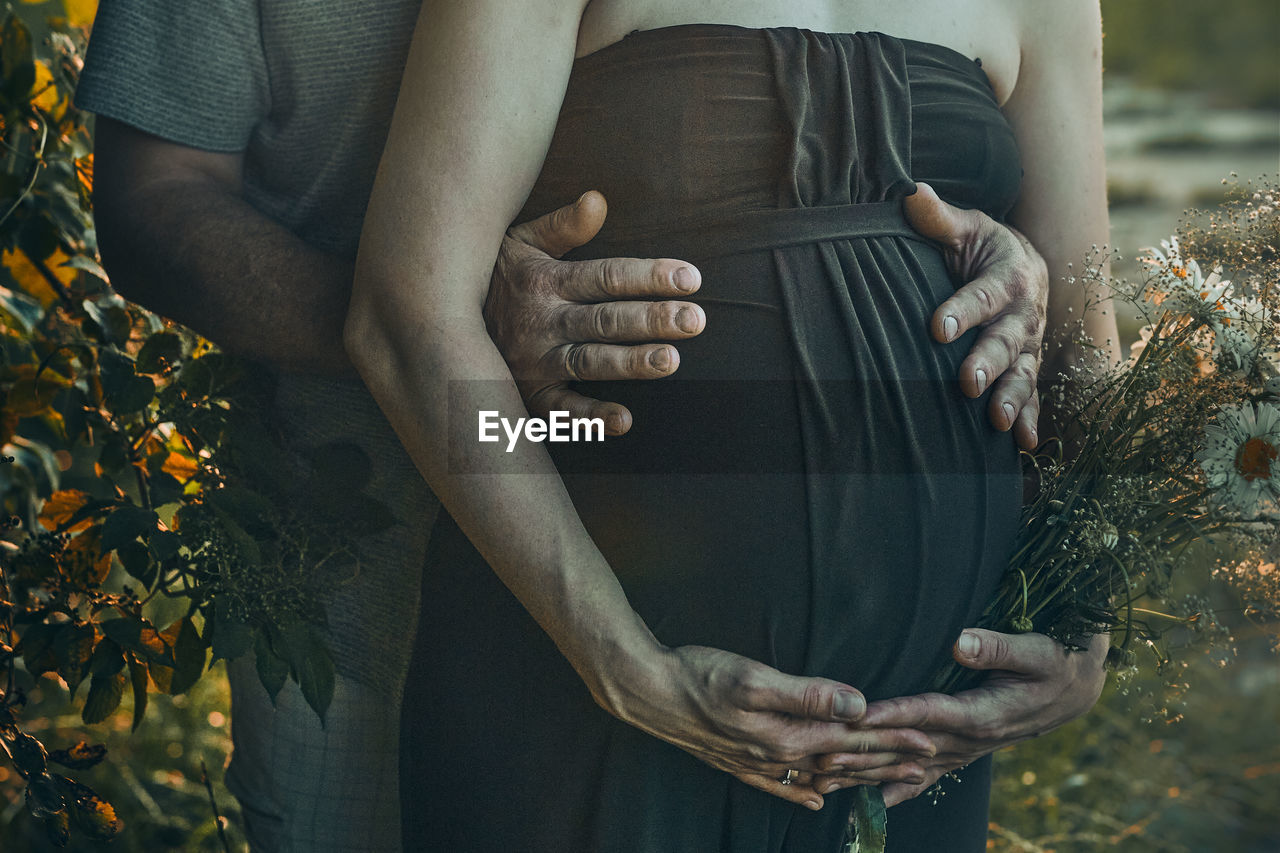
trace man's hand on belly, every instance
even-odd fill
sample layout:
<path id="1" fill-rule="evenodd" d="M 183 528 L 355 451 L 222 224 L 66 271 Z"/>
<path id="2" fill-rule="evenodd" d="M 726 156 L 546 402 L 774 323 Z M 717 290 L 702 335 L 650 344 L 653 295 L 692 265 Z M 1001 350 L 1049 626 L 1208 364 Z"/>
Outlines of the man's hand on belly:
<path id="1" fill-rule="evenodd" d="M 1012 428 L 1019 446 L 1032 451 L 1038 443 L 1037 424 L 1040 408 L 1036 390 L 1049 289 L 1047 269 L 1044 261 L 1023 235 L 976 210 L 961 210 L 942 201 L 927 184 L 917 184 L 917 192 L 903 201 L 907 220 L 917 231 L 940 245 L 949 268 L 967 283 L 935 310 L 930 329 L 938 342 L 949 343 L 976 326 L 980 328 L 976 342 L 959 369 L 963 391 L 974 399 L 990 388 L 989 417 L 995 427 L 1003 431 Z"/>
<path id="2" fill-rule="evenodd" d="M 631 413 L 621 404 L 587 398 L 569 389 L 567 382 L 578 380 L 654 379 L 673 373 L 680 363 L 676 347 L 657 342 L 687 339 L 702 332 L 706 318 L 700 306 L 683 301 L 700 287 L 700 274 L 694 266 L 677 260 L 606 259 L 566 263 L 557 259 L 592 239 L 602 226 L 607 212 L 604 197 L 593 190 L 574 203 L 533 221 L 511 227 L 504 239 L 491 281 L 484 311 L 488 331 L 511 370 L 531 415 L 545 417 L 553 410 L 569 412 L 572 417 L 602 418 L 609 435 L 624 434 L 631 426 Z"/>
<path id="3" fill-rule="evenodd" d="M 889 782 L 882 786 L 886 805 L 891 806 L 919 795 L 944 775 L 1001 748 L 1045 733 L 1088 712 L 1097 701 L 1105 681 L 1104 662 L 1110 642 L 1107 635 L 1094 636 L 1087 651 L 1069 651 L 1060 643 L 1040 633 L 1005 634 L 979 629 L 967 629 L 953 651 L 956 661 L 969 668 L 990 673 L 978 687 L 952 695 L 934 693 L 870 702 L 863 724 L 869 726 L 902 727 L 922 730 L 931 738 L 938 752 L 924 761 L 927 776 L 921 783 Z M 836 780 L 824 780 L 814 786 L 819 791 Z"/>

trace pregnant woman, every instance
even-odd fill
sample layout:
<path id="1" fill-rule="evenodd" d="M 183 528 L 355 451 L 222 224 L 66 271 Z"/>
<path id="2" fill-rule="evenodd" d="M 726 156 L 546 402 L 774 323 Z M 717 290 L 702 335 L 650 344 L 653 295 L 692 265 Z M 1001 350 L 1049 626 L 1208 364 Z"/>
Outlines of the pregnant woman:
<path id="1" fill-rule="evenodd" d="M 1094 2 L 681 2 L 677 0 L 562 0 L 425 2 L 364 228 L 346 340 L 354 362 L 448 513 L 432 530 L 419 634 L 406 694 L 401 770 L 405 849 L 472 851 L 837 851 L 844 833 L 850 793 L 783 799 L 813 779 L 813 755 L 761 756 L 738 750 L 732 720 L 706 725 L 705 698 L 716 690 L 715 649 L 853 686 L 872 699 L 926 691 L 959 629 L 976 618 L 1006 565 L 1018 520 L 1020 489 L 1013 438 L 987 425 L 983 400 L 968 400 L 954 384 L 961 349 L 938 346 L 921 333 L 953 284 L 938 249 L 920 241 L 901 218 L 900 199 L 928 180 L 947 201 L 1009 219 L 1029 235 L 1057 277 L 1107 235 L 1099 123 L 1099 20 Z M 600 188 L 613 204 L 607 226 L 579 257 L 678 255 L 699 265 L 707 332 L 682 348 L 682 368 L 671 381 L 600 389 L 633 411 L 632 432 L 601 444 L 479 443 L 478 413 L 525 414 L 508 371 L 487 337 L 481 313 L 489 271 L 508 222 L 562 204 L 583 184 Z M 890 844 L 898 850 L 984 850 L 989 766 L 979 761 L 937 805 L 919 799 L 890 810 Z M 917 768 L 900 758 L 932 749 L 916 732 L 850 731 L 846 742 L 816 751 L 847 752 L 848 783 L 909 780 Z M 1083 307 L 1084 294 L 1063 283 L 1051 292 L 1049 330 Z M 1114 321 L 1090 315 L 1085 326 L 1098 339 L 1114 336 Z M 1077 355 L 1062 344 L 1050 349 L 1050 369 Z"/>

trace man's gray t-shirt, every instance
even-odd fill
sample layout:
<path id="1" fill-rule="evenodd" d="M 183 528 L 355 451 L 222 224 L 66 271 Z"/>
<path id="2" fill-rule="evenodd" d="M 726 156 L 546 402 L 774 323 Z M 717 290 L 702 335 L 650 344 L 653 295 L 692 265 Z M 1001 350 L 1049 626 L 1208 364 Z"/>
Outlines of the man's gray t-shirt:
<path id="1" fill-rule="evenodd" d="M 394 106 L 420 0 L 207 0 L 194 4 L 167 0 L 101 0 L 76 98 L 77 106 L 183 145 L 216 152 L 244 152 L 244 196 L 252 206 L 317 248 L 353 260 L 364 212 Z M 282 374 L 275 414 L 296 448 L 340 440 L 357 440 L 372 461 L 374 477 L 368 491 L 395 509 L 405 523 L 360 541 L 361 576 L 326 595 L 331 647 L 340 679 L 326 730 L 291 692 L 273 714 L 247 661 L 231 665 L 237 752 L 227 779 L 247 809 L 287 814 L 280 849 L 390 849 L 398 837 L 395 755 L 399 698 L 414 626 L 426 538 L 438 505 L 363 384 L 314 376 Z"/>

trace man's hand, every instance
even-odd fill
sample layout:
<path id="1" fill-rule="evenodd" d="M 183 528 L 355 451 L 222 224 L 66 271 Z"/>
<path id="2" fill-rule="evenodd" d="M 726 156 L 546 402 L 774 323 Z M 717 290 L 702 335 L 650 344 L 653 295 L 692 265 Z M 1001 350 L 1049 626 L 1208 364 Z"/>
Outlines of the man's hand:
<path id="1" fill-rule="evenodd" d="M 967 283 L 937 309 L 930 324 L 934 337 L 943 344 L 955 340 L 973 326 L 981 329 L 972 350 L 959 369 L 962 388 L 968 396 L 976 398 L 991 386 L 989 417 L 998 430 L 1013 429 L 1019 446 L 1032 451 L 1038 443 L 1039 400 L 1035 392 L 1045 323 L 1049 281 L 1045 262 L 1022 234 L 976 210 L 961 210 L 942 201 L 928 184 L 917 183 L 917 192 L 903 200 L 907 220 L 918 232 L 941 245 L 949 269 Z"/>
<path id="2" fill-rule="evenodd" d="M 925 778 L 919 782 L 887 782 L 882 786 L 886 805 L 891 806 L 919 795 L 948 772 L 960 768 L 996 750 L 1039 735 L 1085 714 L 1097 701 L 1105 680 L 1104 662 L 1110 641 L 1107 635 L 1094 636 L 1087 651 L 1073 652 L 1041 633 L 1005 634 L 979 629 L 966 629 L 952 651 L 957 662 L 971 669 L 991 671 L 979 687 L 952 696 L 934 693 L 870 702 L 863 725 L 919 729 L 930 737 L 938 752 L 925 761 Z M 815 781 L 816 789 L 824 792 L 849 785 L 845 780 L 825 778 Z M 824 756 L 818 763 L 820 770 L 839 761 L 841 756 Z"/>
<path id="3" fill-rule="evenodd" d="M 491 281 L 484 312 L 489 333 L 510 368 L 531 415 L 542 416 L 553 410 L 569 411 L 573 417 L 602 417 L 609 435 L 621 435 L 631 427 L 631 414 L 623 405 L 587 398 L 568 389 L 571 380 L 653 379 L 671 374 L 680 365 L 676 347 L 656 342 L 682 340 L 701 333 L 706 319 L 700 306 L 678 300 L 695 292 L 701 284 L 700 274 L 694 266 L 677 260 L 607 259 L 577 262 L 555 260 L 570 250 L 588 242 L 602 227 L 607 211 L 604 196 L 591 190 L 574 203 L 533 221 L 512 227 L 504 239 Z"/>

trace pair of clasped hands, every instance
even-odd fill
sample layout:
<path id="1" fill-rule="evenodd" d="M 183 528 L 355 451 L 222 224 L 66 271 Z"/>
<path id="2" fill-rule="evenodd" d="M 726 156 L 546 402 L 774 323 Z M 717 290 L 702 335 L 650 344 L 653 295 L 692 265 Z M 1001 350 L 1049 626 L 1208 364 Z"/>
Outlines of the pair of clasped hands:
<path id="1" fill-rule="evenodd" d="M 674 664 L 643 703 L 653 706 L 628 720 L 752 786 L 810 809 L 822 808 L 824 794 L 858 784 L 880 784 L 889 807 L 920 794 L 944 775 L 1000 748 L 1052 729 L 1089 711 L 1102 691 L 1106 637 L 1095 637 L 1088 653 L 1074 654 L 1042 634 L 1011 635 L 966 628 L 952 650 L 959 664 L 988 673 L 978 687 L 953 695 L 933 693 L 868 702 L 856 688 L 827 679 L 787 675 L 761 663 L 718 649 L 686 646 L 667 650 Z M 576 417 L 603 417 L 609 434 L 625 433 L 632 415 L 620 404 L 583 397 L 567 387 L 571 380 L 656 379 L 676 371 L 680 354 L 670 343 L 698 335 L 707 321 L 701 307 L 686 301 L 701 286 L 699 271 L 683 261 L 626 259 L 566 262 L 557 259 L 591 239 L 603 225 L 607 207 L 601 194 L 589 191 L 573 205 L 510 229 L 501 250 L 484 310 L 490 333 L 506 359 L 533 416 L 564 409 Z M 1024 237 L 977 211 L 962 211 L 941 201 L 929 186 L 922 184 L 903 203 L 908 222 L 941 249 L 952 272 L 966 283 L 936 309 L 930 331 L 941 344 L 954 341 L 972 327 L 980 330 L 958 376 L 964 393 L 975 398 L 990 389 L 989 417 L 996 429 L 1013 431 L 1020 447 L 1034 449 L 1039 406 L 1035 391 L 1048 292 L 1046 265 Z"/>

